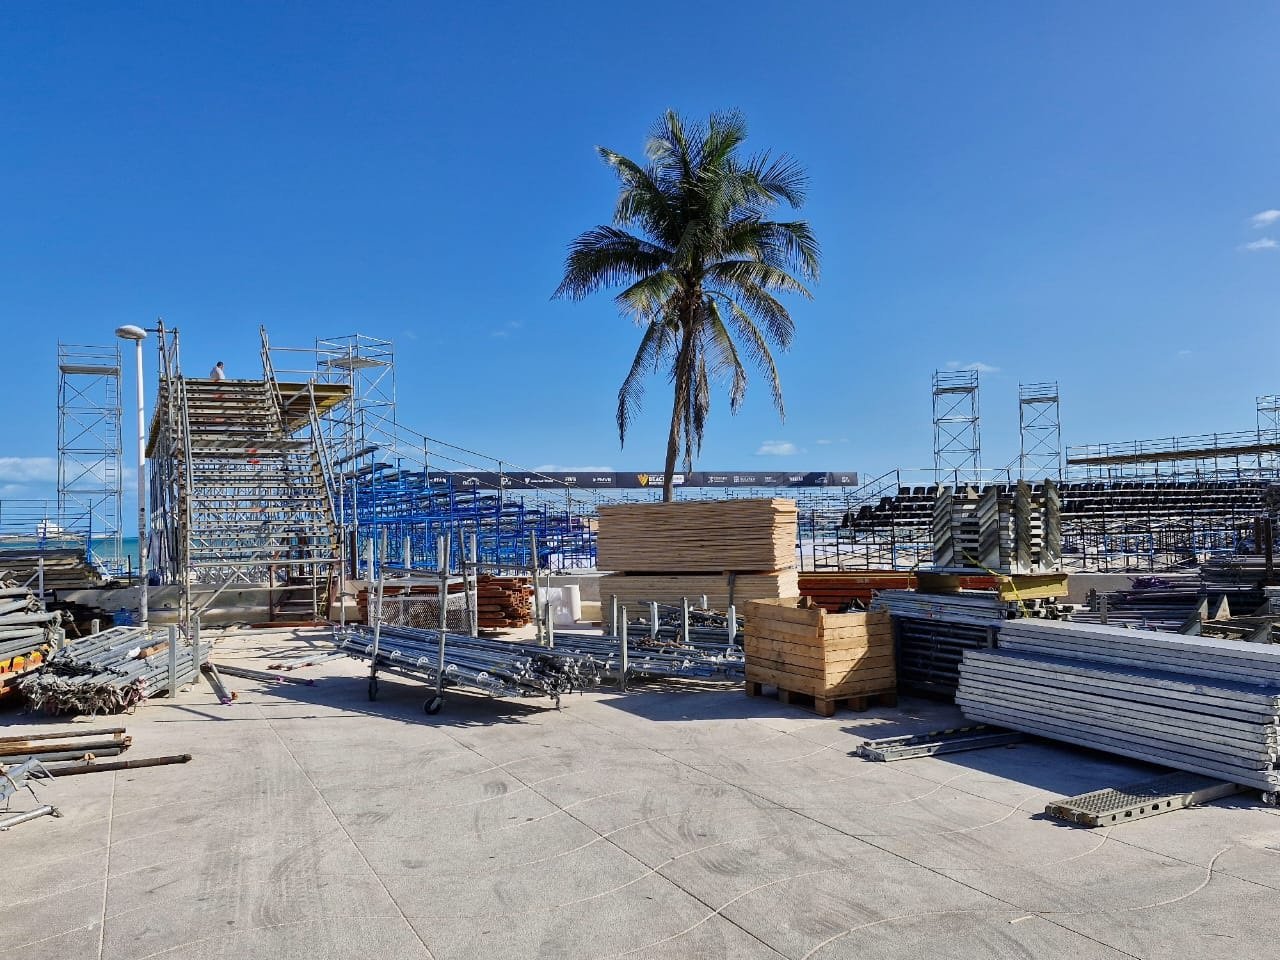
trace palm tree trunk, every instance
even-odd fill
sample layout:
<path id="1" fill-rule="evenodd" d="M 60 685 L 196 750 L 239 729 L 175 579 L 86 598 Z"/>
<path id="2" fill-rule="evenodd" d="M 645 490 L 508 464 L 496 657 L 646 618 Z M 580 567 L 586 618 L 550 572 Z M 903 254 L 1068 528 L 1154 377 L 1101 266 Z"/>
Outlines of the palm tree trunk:
<path id="1" fill-rule="evenodd" d="M 681 432 L 684 421 L 684 412 L 687 407 L 692 375 L 692 339 L 690 328 L 687 324 L 684 330 L 676 368 L 673 408 L 664 469 L 663 494 L 663 502 L 672 502 L 674 498 L 674 487 L 673 478 L 680 445 Z"/>

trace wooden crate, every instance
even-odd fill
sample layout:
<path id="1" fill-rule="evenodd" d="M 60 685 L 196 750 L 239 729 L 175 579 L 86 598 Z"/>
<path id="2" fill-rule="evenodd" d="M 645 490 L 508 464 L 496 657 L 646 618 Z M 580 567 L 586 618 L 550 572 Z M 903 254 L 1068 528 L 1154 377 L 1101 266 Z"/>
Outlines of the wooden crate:
<path id="1" fill-rule="evenodd" d="M 747 693 L 757 696 L 765 685 L 777 687 L 782 700 L 789 703 L 792 696 L 811 697 L 815 711 L 829 717 L 842 701 L 854 709 L 864 709 L 870 699 L 891 700 L 896 690 L 893 631 L 887 612 L 832 614 L 806 600 L 797 597 L 747 603 L 743 642 Z"/>
<path id="2" fill-rule="evenodd" d="M 598 507 L 597 568 L 604 571 L 651 573 L 720 573 L 724 571 L 780 571 L 796 567 L 797 505 L 792 499 L 775 498 L 606 505 Z"/>

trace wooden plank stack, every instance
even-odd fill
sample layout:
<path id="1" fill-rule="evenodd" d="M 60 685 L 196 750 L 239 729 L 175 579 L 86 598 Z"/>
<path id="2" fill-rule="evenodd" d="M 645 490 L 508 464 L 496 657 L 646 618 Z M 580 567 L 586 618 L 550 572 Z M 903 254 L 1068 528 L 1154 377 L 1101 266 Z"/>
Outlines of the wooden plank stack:
<path id="1" fill-rule="evenodd" d="M 479 630 L 504 630 L 526 626 L 532 622 L 534 589 L 528 577 L 500 577 L 482 574 L 477 579 L 477 622 Z M 384 605 L 391 620 L 398 622 L 399 604 L 404 597 L 419 597 L 429 601 L 438 598 L 438 585 L 429 581 L 407 584 L 388 583 L 384 589 Z M 417 615 L 404 619 L 404 625 L 430 629 L 438 625 L 438 602 L 431 610 L 427 620 Z M 360 622 L 369 623 L 369 591 L 361 588 L 357 598 Z M 460 594 L 463 589 L 462 583 L 452 583 L 449 588 L 450 596 Z M 449 607 L 453 611 L 453 600 Z"/>
<path id="2" fill-rule="evenodd" d="M 751 600 L 795 596 L 798 592 L 796 571 L 797 508 L 795 500 L 776 498 L 609 505 L 599 507 L 597 567 L 612 572 L 601 583 L 601 599 L 606 606 L 615 594 L 620 605 L 631 606 L 650 601 L 678 605 L 685 596 L 695 602 L 705 594 L 711 607 L 722 611 L 731 603 L 739 607 Z"/>
<path id="3" fill-rule="evenodd" d="M 705 594 L 710 609 L 724 611 L 731 602 L 741 611 L 744 602 L 798 594 L 797 575 L 795 569 L 763 574 L 695 574 L 673 575 L 640 574 L 610 575 L 604 578 L 601 588 L 602 601 L 607 604 L 611 596 L 617 595 L 619 606 L 628 606 L 630 615 L 651 601 L 678 605 L 686 596 L 695 607 Z"/>
<path id="4" fill-rule="evenodd" d="M 797 506 L 795 500 L 777 498 L 637 504 L 618 504 L 598 507 L 597 567 L 602 570 L 634 573 L 754 571 L 759 572 L 792 569 L 796 563 Z"/>
<path id="5" fill-rule="evenodd" d="M 478 627 L 483 630 L 511 629 L 525 626 L 532 622 L 534 589 L 529 578 L 482 575 L 477 580 L 477 599 Z"/>
<path id="6" fill-rule="evenodd" d="M 785 598 L 748 603 L 744 641 L 746 688 L 748 695 L 760 695 L 766 685 L 776 687 L 781 701 L 788 704 L 798 697 L 811 699 L 815 713 L 830 717 L 841 703 L 853 709 L 865 709 L 872 697 L 889 706 L 896 702 L 896 681 L 893 632 L 889 615 L 883 612 L 831 614 L 805 598 Z"/>

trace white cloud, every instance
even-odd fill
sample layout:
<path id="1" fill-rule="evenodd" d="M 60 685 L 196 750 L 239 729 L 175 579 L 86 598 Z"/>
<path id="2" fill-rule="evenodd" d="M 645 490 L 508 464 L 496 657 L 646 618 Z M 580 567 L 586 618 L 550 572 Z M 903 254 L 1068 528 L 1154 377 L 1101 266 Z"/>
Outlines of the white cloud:
<path id="1" fill-rule="evenodd" d="M 523 320 L 509 320 L 502 326 L 490 332 L 490 337 L 497 338 L 506 338 L 514 331 L 520 329 L 523 325 Z"/>
<path id="2" fill-rule="evenodd" d="M 1250 219 L 1251 225 L 1256 229 L 1260 229 L 1271 225 L 1280 220 L 1280 210 L 1274 209 L 1268 209 L 1255 214 Z"/>
<path id="3" fill-rule="evenodd" d="M 975 361 L 968 363 L 963 363 L 960 361 L 953 360 L 947 362 L 946 369 L 950 371 L 975 371 L 979 373 L 990 374 L 999 372 L 999 367 L 979 361 Z"/>
<path id="4" fill-rule="evenodd" d="M 57 483 L 57 460 L 49 457 L 0 457 L 0 483 L 21 484 Z"/>
<path id="5" fill-rule="evenodd" d="M 1193 354 L 1193 351 L 1189 349 L 1180 349 L 1177 353 L 1178 356 L 1189 356 Z"/>
<path id="6" fill-rule="evenodd" d="M 590 465 L 586 466 L 568 466 L 556 464 L 544 464 L 534 468 L 533 472 L 544 473 L 605 473 L 614 472 L 615 468 L 611 466 Z"/>
<path id="7" fill-rule="evenodd" d="M 1274 239 L 1268 237 L 1264 237 L 1242 245 L 1240 249 L 1246 251 L 1252 252 L 1273 249 L 1277 248 L 1280 244 Z"/>
<path id="8" fill-rule="evenodd" d="M 834 441 L 830 439 L 819 439 L 814 442 L 819 445 L 831 445 Z"/>
<path id="9" fill-rule="evenodd" d="M 756 452 L 756 456 L 793 456 L 800 452 L 795 444 L 787 441 L 771 440 L 767 440 L 762 442 L 759 448 Z"/>

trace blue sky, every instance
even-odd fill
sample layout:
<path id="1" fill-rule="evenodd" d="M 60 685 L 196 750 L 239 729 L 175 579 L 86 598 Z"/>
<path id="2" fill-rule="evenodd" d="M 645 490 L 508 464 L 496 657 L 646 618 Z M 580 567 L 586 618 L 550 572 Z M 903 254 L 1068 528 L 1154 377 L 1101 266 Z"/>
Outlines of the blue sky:
<path id="1" fill-rule="evenodd" d="M 736 107 L 748 117 L 753 145 L 792 153 L 812 174 L 807 216 L 824 246 L 824 273 L 813 303 L 795 302 L 796 346 L 779 360 L 789 417 L 780 425 L 757 378 L 738 417 L 717 402 L 700 463 L 705 468 L 882 470 L 931 462 L 930 372 L 946 365 L 982 364 L 983 463 L 1000 466 L 1016 455 L 1018 381 L 1060 380 L 1066 443 L 1251 428 L 1255 394 L 1277 392 L 1280 213 L 1258 227 L 1250 218 L 1280 207 L 1280 130 L 1275 113 L 1280 15 L 1272 4 L 1100 3 L 647 3 L 226 3 L 7 3 L 0 12 L 0 316 L 11 347 L 3 362 L 9 401 L 0 454 L 0 495 L 44 490 L 55 440 L 55 341 L 104 342 L 117 324 L 164 318 L 181 329 L 187 363 L 198 374 L 222 358 L 235 376 L 257 373 L 257 324 L 283 344 L 358 331 L 397 341 L 401 420 L 429 433 L 530 466 L 660 467 L 670 400 L 665 378 L 653 379 L 645 414 L 620 452 L 613 420 L 614 396 L 639 336 L 603 296 L 582 304 L 550 301 L 570 238 L 610 216 L 615 185 L 592 151 L 596 143 L 639 156 L 648 127 L 669 106 L 693 116 Z"/>

